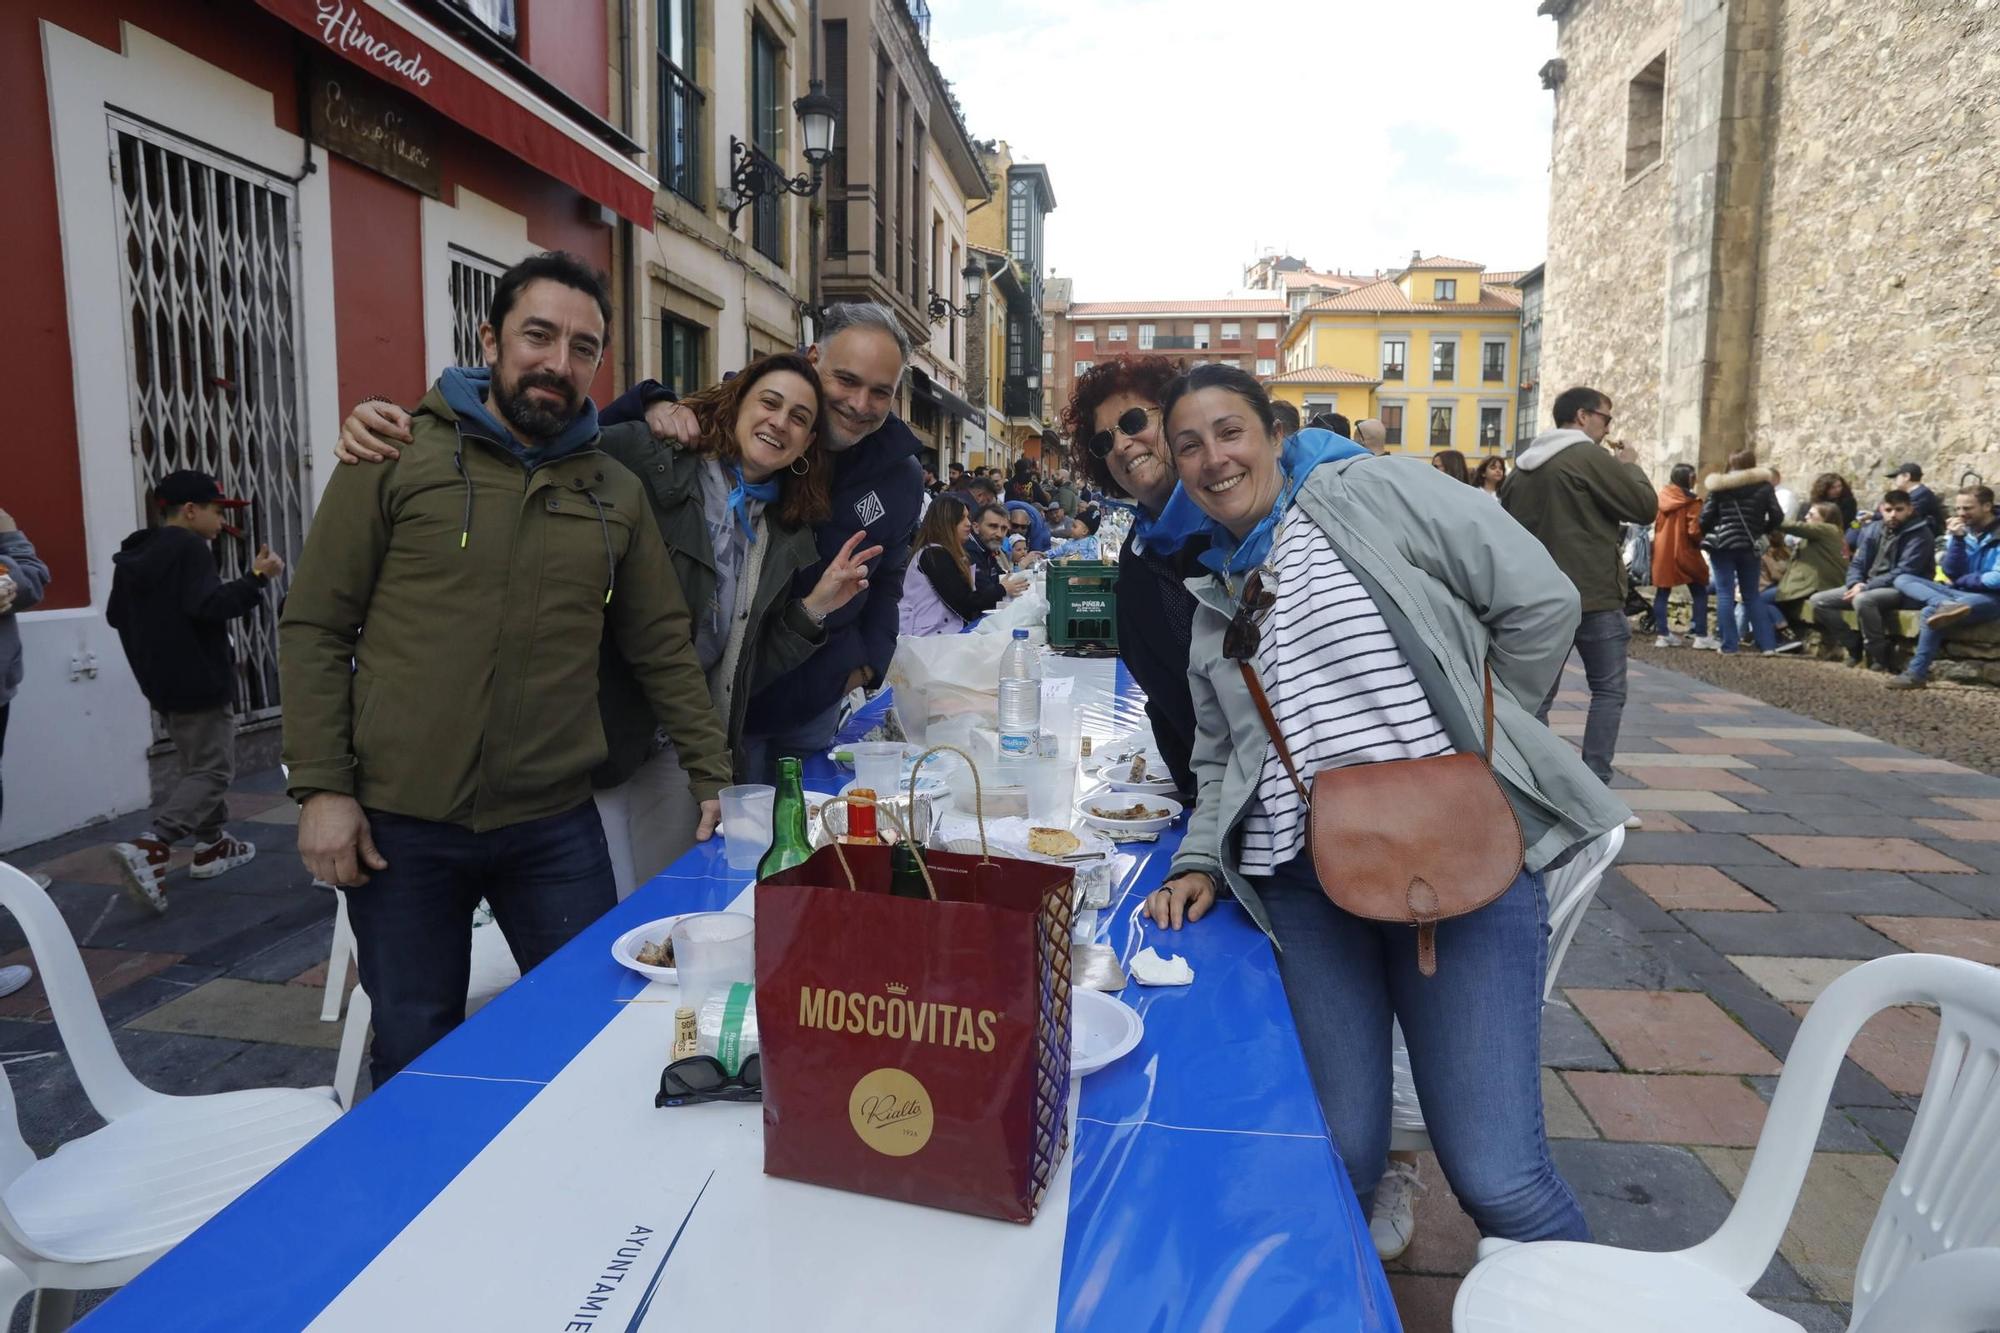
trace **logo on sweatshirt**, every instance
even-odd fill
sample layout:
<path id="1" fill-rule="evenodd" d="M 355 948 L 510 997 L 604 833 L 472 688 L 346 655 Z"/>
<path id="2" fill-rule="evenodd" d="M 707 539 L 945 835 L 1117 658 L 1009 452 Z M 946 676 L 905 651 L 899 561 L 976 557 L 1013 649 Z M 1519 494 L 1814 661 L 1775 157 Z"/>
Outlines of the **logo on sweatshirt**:
<path id="1" fill-rule="evenodd" d="M 871 491 L 856 501 L 854 506 L 855 512 L 864 526 L 872 524 L 882 518 L 887 510 L 877 492 Z"/>

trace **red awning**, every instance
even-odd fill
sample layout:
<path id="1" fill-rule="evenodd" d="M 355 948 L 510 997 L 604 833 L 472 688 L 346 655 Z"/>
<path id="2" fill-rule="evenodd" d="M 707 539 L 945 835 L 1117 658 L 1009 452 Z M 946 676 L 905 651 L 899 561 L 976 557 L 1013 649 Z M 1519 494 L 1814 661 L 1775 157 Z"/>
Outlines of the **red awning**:
<path id="1" fill-rule="evenodd" d="M 413 12 L 392 5 L 392 0 L 256 0 L 257 4 L 364 71 L 426 103 L 438 113 L 637 224 L 651 227 L 656 181 L 642 169 L 549 106 L 507 74 Z"/>

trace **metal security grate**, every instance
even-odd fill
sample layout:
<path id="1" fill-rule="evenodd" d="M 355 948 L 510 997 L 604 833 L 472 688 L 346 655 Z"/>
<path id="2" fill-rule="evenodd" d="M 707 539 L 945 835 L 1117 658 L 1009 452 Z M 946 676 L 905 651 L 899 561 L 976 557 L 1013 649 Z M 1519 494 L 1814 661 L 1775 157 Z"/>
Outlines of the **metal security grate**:
<path id="1" fill-rule="evenodd" d="M 153 483 L 172 470 L 194 468 L 213 474 L 227 492 L 253 501 L 238 519 L 245 538 L 218 543 L 223 578 L 239 577 L 262 542 L 291 563 L 300 551 L 307 516 L 300 341 L 299 257 L 296 192 L 291 184 L 148 126 L 114 115 L 109 118 L 111 167 L 117 199 L 121 294 L 124 303 L 135 478 L 143 505 Z M 276 633 L 278 590 L 273 587 L 253 615 L 231 623 L 237 670 L 236 712 L 245 721 L 276 715 L 280 706 Z"/>
<path id="2" fill-rule="evenodd" d="M 452 337 L 454 366 L 479 368 L 485 364 L 478 332 L 486 319 L 503 266 L 475 253 L 454 246 L 449 248 L 450 262 L 449 284 L 453 323 Z"/>

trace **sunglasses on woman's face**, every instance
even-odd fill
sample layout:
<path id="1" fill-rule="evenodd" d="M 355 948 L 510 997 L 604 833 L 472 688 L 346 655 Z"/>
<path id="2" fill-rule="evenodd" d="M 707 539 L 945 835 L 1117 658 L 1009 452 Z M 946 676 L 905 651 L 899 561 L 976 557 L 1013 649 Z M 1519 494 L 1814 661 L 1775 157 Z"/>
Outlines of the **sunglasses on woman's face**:
<path id="1" fill-rule="evenodd" d="M 674 1061 L 664 1069 L 655 1103 L 656 1107 L 676 1107 L 716 1101 L 761 1101 L 761 1055 L 752 1055 L 745 1059 L 735 1076 L 729 1075 L 720 1062 L 712 1056 L 699 1055 Z"/>
<path id="2" fill-rule="evenodd" d="M 1238 609 L 1225 631 L 1222 648 L 1224 657 L 1229 660 L 1246 661 L 1254 657 L 1261 643 L 1261 624 L 1277 600 L 1277 594 L 1264 588 L 1261 569 L 1251 574 L 1238 601 Z"/>
<path id="3" fill-rule="evenodd" d="M 1089 439 L 1087 446 L 1093 456 L 1101 459 L 1109 456 L 1120 434 L 1130 439 L 1145 430 L 1152 417 L 1159 412 L 1160 408 L 1134 406 L 1119 416 L 1111 429 L 1099 431 Z"/>

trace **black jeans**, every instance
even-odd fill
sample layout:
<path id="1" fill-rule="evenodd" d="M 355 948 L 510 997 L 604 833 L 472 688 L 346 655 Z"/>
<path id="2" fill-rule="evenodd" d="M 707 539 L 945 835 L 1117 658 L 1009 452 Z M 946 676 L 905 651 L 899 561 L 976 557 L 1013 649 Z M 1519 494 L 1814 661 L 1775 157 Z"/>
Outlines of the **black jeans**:
<path id="1" fill-rule="evenodd" d="M 524 975 L 615 905 L 616 895 L 606 842 L 594 802 L 588 801 L 568 812 L 478 834 L 459 826 L 369 810 L 373 840 L 390 869 L 372 873 L 368 884 L 346 891 L 361 981 L 372 1001 L 374 1030 L 371 1070 L 377 1088 L 463 1021 L 470 970 L 472 915 L 483 897 Z"/>

